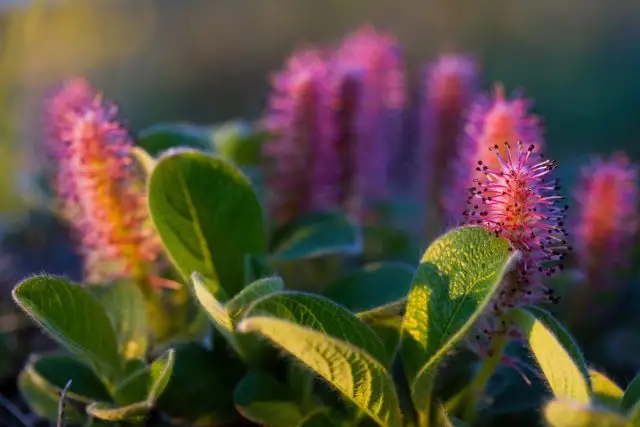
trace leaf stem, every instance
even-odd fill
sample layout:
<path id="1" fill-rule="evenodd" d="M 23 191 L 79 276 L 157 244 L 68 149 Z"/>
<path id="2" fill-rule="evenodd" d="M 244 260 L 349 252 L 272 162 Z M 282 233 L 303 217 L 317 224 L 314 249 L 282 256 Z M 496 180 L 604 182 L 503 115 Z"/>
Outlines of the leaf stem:
<path id="1" fill-rule="evenodd" d="M 486 388 L 490 378 L 500 363 L 503 351 L 509 341 L 507 336 L 503 334 L 498 334 L 493 339 L 489 351 L 488 357 L 484 358 L 481 364 L 477 374 L 470 386 L 467 398 L 466 406 L 463 415 L 463 420 L 470 424 L 474 423 L 477 415 L 476 408 L 476 404 L 480 399 Z"/>
<path id="2" fill-rule="evenodd" d="M 416 405 L 416 408 L 418 420 L 418 427 L 429 427 L 431 422 L 431 411 L 432 397 L 434 386 L 435 379 L 432 375 L 429 380 L 425 385 L 426 391 L 424 395 L 428 397 L 421 406 Z"/>

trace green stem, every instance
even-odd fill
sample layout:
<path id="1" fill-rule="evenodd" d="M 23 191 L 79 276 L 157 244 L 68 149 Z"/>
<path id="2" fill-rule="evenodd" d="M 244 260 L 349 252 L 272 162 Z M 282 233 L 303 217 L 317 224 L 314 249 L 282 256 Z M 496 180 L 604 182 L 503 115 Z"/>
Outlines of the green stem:
<path id="1" fill-rule="evenodd" d="M 463 414 L 463 420 L 470 424 L 474 424 L 477 415 L 476 408 L 476 402 L 479 401 L 487 386 L 489 380 L 500 362 L 503 351 L 508 342 L 508 338 L 502 334 L 494 336 L 489 352 L 489 356 L 482 361 L 480 368 L 474 380 L 471 384 L 467 397 L 466 407 Z"/>

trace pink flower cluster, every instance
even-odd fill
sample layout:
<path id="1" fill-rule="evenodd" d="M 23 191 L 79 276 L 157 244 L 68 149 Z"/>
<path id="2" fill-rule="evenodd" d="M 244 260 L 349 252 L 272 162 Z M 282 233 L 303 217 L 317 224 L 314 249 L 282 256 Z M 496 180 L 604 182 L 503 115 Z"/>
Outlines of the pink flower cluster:
<path id="1" fill-rule="evenodd" d="M 478 335 L 473 345 L 481 354 L 489 348 L 489 343 L 495 333 L 511 333 L 515 338 L 517 331 L 505 331 L 496 322 L 500 316 L 512 308 L 549 301 L 557 302 L 558 298 L 543 282 L 543 278 L 562 269 L 562 261 L 572 248 L 565 239 L 568 234 L 565 228 L 565 216 L 568 206 L 558 204 L 564 198 L 556 193 L 560 188 L 558 179 L 549 178 L 550 173 L 557 167 L 555 162 L 544 158 L 533 144 L 526 145 L 519 141 L 515 147 L 508 142 L 503 144 L 504 155 L 500 153 L 500 146 L 496 145 L 490 148 L 498 167 L 489 166 L 482 160 L 478 160 L 475 170 L 485 177 L 475 180 L 475 185 L 469 188 L 468 209 L 463 213 L 469 224 L 482 225 L 497 236 L 507 239 L 514 249 L 522 253 L 515 275 L 506 279 L 502 289 L 479 326 L 484 335 Z"/>
<path id="2" fill-rule="evenodd" d="M 60 200 L 63 214 L 75 230 L 85 262 L 86 280 L 90 282 L 110 281 L 122 278 L 140 278 L 146 275 L 149 264 L 155 260 L 161 251 L 161 244 L 153 229 L 148 215 L 143 181 L 137 173 L 131 154 L 132 141 L 126 130 L 116 121 L 116 107 L 105 100 L 83 80 L 77 79 L 65 83 L 47 102 L 47 130 L 46 145 L 56 161 L 56 175 L 54 185 Z"/>
<path id="3" fill-rule="evenodd" d="M 395 147 L 399 143 L 405 99 L 405 80 L 402 56 L 395 38 L 377 31 L 370 27 L 366 27 L 347 37 L 337 48 L 308 48 L 297 51 L 288 60 L 284 69 L 274 76 L 272 94 L 262 123 L 273 137 L 264 144 L 265 168 L 269 192 L 268 200 L 270 215 L 280 222 L 286 222 L 308 213 L 344 208 L 356 219 L 363 219 L 369 205 L 387 197 L 390 163 Z"/>
<path id="4" fill-rule="evenodd" d="M 464 209 L 464 199 L 459 196 L 472 184 L 473 180 L 483 176 L 475 170 L 475 164 L 479 159 L 487 166 L 495 169 L 500 167 L 497 157 L 487 150 L 497 144 L 500 153 L 506 157 L 504 142 L 515 143 L 519 141 L 525 144 L 535 144 L 538 149 L 543 149 L 543 142 L 538 118 L 528 113 L 532 101 L 521 98 L 515 93 L 511 98 L 507 98 L 502 85 L 496 84 L 492 95 L 484 94 L 480 95 L 468 109 L 466 121 L 463 131 L 460 135 L 461 140 L 459 149 L 453 158 L 439 160 L 443 163 L 451 163 L 453 167 L 448 176 L 449 190 L 442 201 L 450 223 L 455 223 L 460 220 L 460 214 Z"/>
<path id="5" fill-rule="evenodd" d="M 578 264 L 585 273 L 590 284 L 596 287 L 605 287 L 610 281 L 612 271 L 616 268 L 625 266 L 629 263 L 631 245 L 638 226 L 638 204 L 640 195 L 637 183 L 638 177 L 638 168 L 630 163 L 629 157 L 622 153 L 616 153 L 609 159 L 597 158 L 583 168 L 581 179 L 575 191 L 575 196 L 578 206 L 574 230 L 574 238 Z"/>

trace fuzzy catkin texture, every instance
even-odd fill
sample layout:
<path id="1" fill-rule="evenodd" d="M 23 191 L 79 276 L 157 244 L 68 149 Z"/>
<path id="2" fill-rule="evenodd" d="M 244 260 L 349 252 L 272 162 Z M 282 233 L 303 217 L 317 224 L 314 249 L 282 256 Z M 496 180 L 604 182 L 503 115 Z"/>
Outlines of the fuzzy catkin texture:
<path id="1" fill-rule="evenodd" d="M 639 198 L 638 179 L 638 170 L 624 153 L 616 153 L 608 159 L 596 158 L 582 170 L 582 175 L 574 194 L 578 207 L 574 229 L 577 260 L 591 285 L 597 288 L 604 288 L 614 286 L 612 273 L 615 269 L 627 266 L 629 262 L 631 245 L 638 226 L 638 216 L 637 211 Z"/>
<path id="2" fill-rule="evenodd" d="M 452 168 L 458 154 L 464 125 L 465 115 L 478 90 L 479 67 L 474 57 L 460 54 L 448 54 L 440 57 L 433 63 L 426 66 L 423 72 L 419 109 L 419 132 L 416 165 L 423 164 L 427 161 L 428 166 L 424 180 L 418 180 L 418 183 L 426 183 L 429 188 L 419 188 L 421 198 L 427 190 L 431 194 L 429 198 L 442 205 L 443 199 L 442 191 L 446 191 L 447 177 L 452 176 Z"/>
<path id="3" fill-rule="evenodd" d="M 49 132 L 48 144 L 56 162 L 57 169 L 56 188 L 63 214 L 75 231 L 85 263 L 85 280 L 90 283 L 104 282 L 125 278 L 141 279 L 146 274 L 148 265 L 156 260 L 162 249 L 160 241 L 152 227 L 146 206 L 146 197 L 143 182 L 137 171 L 131 155 L 132 141 L 126 130 L 116 121 L 116 107 L 105 101 L 82 80 L 71 80 L 48 102 Z"/>
<path id="4" fill-rule="evenodd" d="M 388 197 L 389 175 L 393 151 L 400 138 L 404 103 L 404 71 L 402 57 L 395 39 L 370 27 L 365 27 L 346 38 L 338 47 L 324 50 L 313 48 L 300 49 L 288 59 L 283 70 L 276 74 L 272 82 L 273 88 L 263 120 L 263 126 L 272 136 L 263 147 L 270 216 L 280 223 L 285 223 L 310 213 L 343 209 L 359 222 L 365 220 L 369 205 Z"/>
<path id="5" fill-rule="evenodd" d="M 507 146 L 503 143 L 519 141 L 527 145 L 533 144 L 540 149 L 544 149 L 541 130 L 538 117 L 529 113 L 532 102 L 514 94 L 508 99 L 505 94 L 504 87 L 500 84 L 496 84 L 492 95 L 480 95 L 469 109 L 458 158 L 451 175 L 449 187 L 451 191 L 447 192 L 443 201 L 449 221 L 455 223 L 460 220 L 460 214 L 464 209 L 464 198 L 459 196 L 472 184 L 473 180 L 483 178 L 482 174 L 476 171 L 476 162 L 480 160 L 487 166 L 495 169 L 500 167 L 497 157 L 487 149 L 498 145 L 498 152 L 503 156 L 507 156 Z"/>
<path id="6" fill-rule="evenodd" d="M 562 261 L 571 249 L 566 240 L 565 216 L 568 206 L 560 204 L 564 198 L 557 193 L 560 181 L 549 176 L 557 166 L 555 162 L 544 158 L 533 144 L 526 145 L 519 141 L 515 148 L 509 143 L 504 143 L 504 151 L 496 144 L 490 150 L 495 159 L 491 164 L 498 164 L 498 168 L 490 167 L 483 159 L 476 162 L 476 171 L 484 176 L 468 189 L 467 210 L 463 211 L 468 223 L 483 226 L 496 235 L 507 239 L 513 248 L 522 254 L 515 271 L 505 279 L 502 289 L 491 305 L 480 327 L 482 332 L 476 339 L 476 346 L 480 349 L 487 348 L 493 335 L 507 333 L 515 337 L 519 334 L 496 323 L 498 318 L 512 308 L 550 301 L 557 302 L 558 298 L 554 296 L 553 290 L 544 285 L 543 279 L 562 269 Z"/>
<path id="7" fill-rule="evenodd" d="M 273 137 L 266 141 L 263 147 L 263 155 L 265 159 L 265 172 L 268 187 L 267 200 L 270 214 L 277 222 L 284 223 L 323 207 L 329 210 L 336 206 L 336 198 L 333 193 L 339 176 L 334 166 L 338 163 L 338 155 L 326 143 L 334 133 L 327 93 L 329 89 L 327 54 L 317 49 L 308 48 L 295 52 L 288 60 L 284 69 L 272 77 L 272 92 L 268 101 L 267 113 L 263 119 L 263 126 Z"/>

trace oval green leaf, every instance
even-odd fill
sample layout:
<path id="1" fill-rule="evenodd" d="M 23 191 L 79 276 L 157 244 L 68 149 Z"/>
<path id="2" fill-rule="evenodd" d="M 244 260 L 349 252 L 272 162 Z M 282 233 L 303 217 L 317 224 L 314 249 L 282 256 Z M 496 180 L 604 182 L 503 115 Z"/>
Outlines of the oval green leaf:
<path id="1" fill-rule="evenodd" d="M 321 296 L 295 291 L 284 291 L 269 295 L 255 302 L 247 312 L 246 316 L 270 315 L 314 330 L 350 344 L 366 352 L 385 365 L 389 362 L 389 356 L 382 341 L 371 328 L 346 309 Z"/>
<path id="2" fill-rule="evenodd" d="M 337 281 L 331 285 L 323 292 L 324 296 L 354 312 L 361 316 L 374 313 L 386 307 L 404 302 L 410 290 L 415 269 L 408 265 L 400 263 L 378 263 L 365 266 L 362 270 L 353 273 Z"/>
<path id="3" fill-rule="evenodd" d="M 155 404 L 156 400 L 162 395 L 170 379 L 175 361 L 175 352 L 173 349 L 169 349 L 159 357 L 153 361 L 150 367 L 150 386 L 147 398 L 147 402 L 152 405 Z"/>
<path id="4" fill-rule="evenodd" d="M 67 393 L 68 398 L 85 403 L 89 403 L 98 400 L 110 400 L 110 395 L 106 388 L 90 367 L 68 355 L 55 353 L 46 355 L 39 355 L 31 357 L 26 367 L 33 370 L 32 375 L 36 375 L 40 377 L 54 388 L 58 393 L 62 391 L 69 380 L 73 381 Z"/>
<path id="5" fill-rule="evenodd" d="M 41 376 L 31 367 L 27 366 L 18 376 L 18 388 L 21 395 L 33 412 L 42 417 L 53 421 L 57 419 L 58 413 L 58 403 L 60 395 L 60 389 L 54 386 Z M 65 405 L 63 416 L 64 420 L 71 423 L 81 423 L 86 419 L 86 415 L 80 412 L 71 405 Z"/>
<path id="6" fill-rule="evenodd" d="M 550 328 L 525 309 L 513 309 L 509 315 L 513 322 L 519 326 L 528 342 L 531 350 L 546 379 L 553 394 L 560 399 L 569 399 L 581 404 L 589 404 L 591 395 L 590 387 L 579 366 L 573 359 L 570 353 L 562 344 Z"/>
<path id="7" fill-rule="evenodd" d="M 378 425 L 386 427 L 400 427 L 403 423 L 393 382 L 385 367 L 365 351 L 348 343 L 307 327 L 301 326 L 291 322 L 271 317 L 256 316 L 247 318 L 240 323 L 238 329 L 243 332 L 257 332 L 291 354 L 323 378 L 333 387 L 354 403 L 375 421 Z"/>
<path id="8" fill-rule="evenodd" d="M 436 364 L 471 327 L 497 291 L 504 275 L 518 253 L 511 253 L 509 243 L 504 239 L 496 237 L 481 227 L 465 226 L 446 233 L 431 244 L 425 253 L 414 277 L 403 323 L 402 356 L 413 399 L 417 406 L 427 401 Z"/>
<path id="9" fill-rule="evenodd" d="M 244 175 L 221 159 L 196 152 L 183 152 L 165 156 L 159 160 L 149 179 L 149 205 L 152 219 L 168 253 L 185 278 L 189 278 L 193 272 L 198 272 L 208 279 L 218 282 L 230 297 L 238 293 L 244 287 L 244 259 L 247 254 L 258 256 L 264 255 L 267 247 L 261 207 L 250 183 Z"/>
<path id="10" fill-rule="evenodd" d="M 86 407 L 86 411 L 89 415 L 102 420 L 115 422 L 122 421 L 139 422 L 147 416 L 151 408 L 147 402 L 144 401 L 125 406 L 118 406 L 114 404 L 106 402 L 96 402 Z"/>
<path id="11" fill-rule="evenodd" d="M 360 229 L 343 215 L 336 213 L 321 213 L 302 219 L 292 226 L 293 230 L 278 244 L 272 256 L 273 261 L 288 261 L 313 258 L 331 254 L 359 254 L 362 250 L 362 234 Z"/>
<path id="12" fill-rule="evenodd" d="M 296 426 L 304 419 L 300 409 L 286 387 L 274 378 L 266 374 L 258 372 L 249 372 L 238 384 L 234 392 L 234 400 L 237 410 L 246 418 L 258 424 L 273 427 L 287 427 Z"/>
<path id="13" fill-rule="evenodd" d="M 50 276 L 35 276 L 25 280 L 16 286 L 11 294 L 20 307 L 40 325 L 49 335 L 76 355 L 89 361 L 101 375 L 110 381 L 120 372 L 121 364 L 116 336 L 109 318 L 102 306 L 86 289 L 69 283 L 63 279 Z"/>
<path id="14" fill-rule="evenodd" d="M 545 418 L 550 427 L 629 427 L 628 420 L 615 412 L 602 408 L 591 407 L 568 400 L 555 400 L 548 403 L 544 411 Z"/>
<path id="15" fill-rule="evenodd" d="M 629 383 L 626 388 L 620 404 L 620 409 L 625 412 L 626 412 L 632 409 L 636 403 L 640 401 L 640 373 L 638 373 Z"/>
<path id="16" fill-rule="evenodd" d="M 227 303 L 225 308 L 233 323 L 235 325 L 241 316 L 249 307 L 253 302 L 261 298 L 280 291 L 284 290 L 284 283 L 280 277 L 274 276 L 275 277 L 270 277 L 259 279 L 251 283 L 229 301 Z"/>
<path id="17" fill-rule="evenodd" d="M 146 357 L 148 346 L 149 330 L 146 300 L 139 287 L 130 282 L 121 281 L 105 286 L 95 287 L 94 291 L 111 320 L 118 338 L 120 354 L 127 359 L 142 358 Z"/>
<path id="18" fill-rule="evenodd" d="M 576 341 L 561 323 L 549 312 L 538 307 L 532 306 L 525 308 L 550 330 L 569 354 L 579 369 L 588 385 L 591 386 L 591 374 L 589 370 L 585 359 Z"/>

